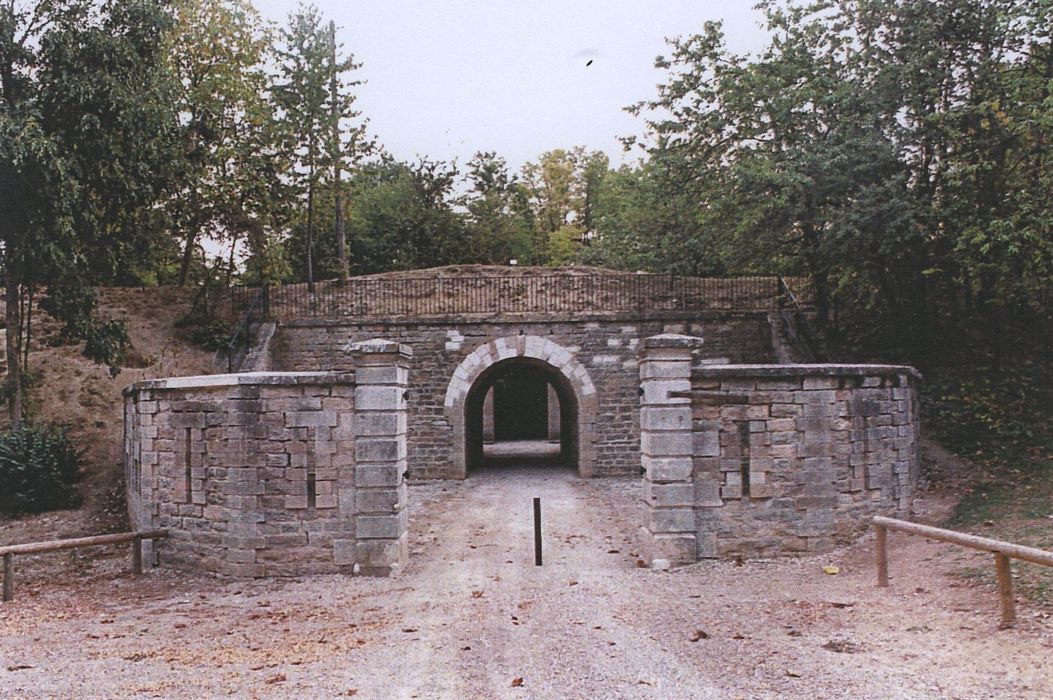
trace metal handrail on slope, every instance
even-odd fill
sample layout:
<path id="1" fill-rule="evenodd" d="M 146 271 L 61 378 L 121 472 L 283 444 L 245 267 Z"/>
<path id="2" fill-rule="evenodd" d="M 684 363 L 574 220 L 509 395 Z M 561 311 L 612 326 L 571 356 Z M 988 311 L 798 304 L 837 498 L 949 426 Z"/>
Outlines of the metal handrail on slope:
<path id="1" fill-rule="evenodd" d="M 258 308 L 262 310 L 261 319 L 266 319 L 268 312 L 269 289 L 268 285 L 264 285 L 259 290 L 255 297 L 246 310 L 227 344 L 227 357 L 228 373 L 233 373 L 234 358 L 239 342 L 247 342 L 249 330 L 255 313 Z"/>
<path id="2" fill-rule="evenodd" d="M 779 311 L 789 331 L 794 334 L 795 338 L 801 341 L 811 357 L 818 359 L 817 346 L 815 336 L 805 315 L 802 307 L 793 291 L 783 276 L 778 274 L 779 296 Z M 788 300 L 792 308 L 791 313 L 783 308 L 783 299 Z M 792 319 L 787 314 L 792 313 Z"/>

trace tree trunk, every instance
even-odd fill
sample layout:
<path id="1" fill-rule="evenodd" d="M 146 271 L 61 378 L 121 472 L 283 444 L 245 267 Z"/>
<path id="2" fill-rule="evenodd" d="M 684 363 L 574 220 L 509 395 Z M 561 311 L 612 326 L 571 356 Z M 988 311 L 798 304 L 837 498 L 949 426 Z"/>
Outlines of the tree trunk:
<path id="1" fill-rule="evenodd" d="M 193 251 L 196 241 L 196 230 L 190 229 L 186 236 L 185 245 L 183 253 L 178 282 L 179 286 L 186 286 L 189 273 L 189 269 L 192 261 Z"/>
<path id="2" fill-rule="evenodd" d="M 330 26 L 331 61 L 330 92 L 332 131 L 333 174 L 334 186 L 335 224 L 338 258 L 340 270 L 339 275 L 341 281 L 346 283 L 348 274 L 348 263 L 344 228 L 342 184 L 340 128 L 339 124 L 340 118 L 338 100 L 335 22 L 331 21 Z"/>
<path id="3" fill-rule="evenodd" d="M 20 312 L 21 294 L 20 285 L 14 280 L 10 268 L 6 272 L 6 307 L 5 318 L 6 324 L 5 333 L 7 360 L 8 408 L 9 424 L 12 429 L 20 427 L 22 421 L 23 405 L 20 338 L 21 324 Z"/>
<path id="4" fill-rule="evenodd" d="M 307 244 L 306 259 L 308 292 L 314 292 L 313 256 L 313 222 L 314 184 L 312 180 L 308 186 L 307 232 Z"/>

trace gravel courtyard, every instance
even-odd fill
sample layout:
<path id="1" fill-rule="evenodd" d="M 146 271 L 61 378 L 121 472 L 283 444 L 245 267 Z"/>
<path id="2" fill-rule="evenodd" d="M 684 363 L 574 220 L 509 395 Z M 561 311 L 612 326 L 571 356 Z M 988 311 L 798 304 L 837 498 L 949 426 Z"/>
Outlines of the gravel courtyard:
<path id="1" fill-rule="evenodd" d="M 460 482 L 430 483 L 411 487 L 411 562 L 397 579 L 326 576 L 287 580 L 230 580 L 158 569 L 136 580 L 126 574 L 128 552 L 111 548 L 72 558 L 67 554 L 17 559 L 16 601 L 0 605 L 0 687 L 5 698 L 100 697 L 626 698 L 1053 698 L 1053 627 L 1044 614 L 1020 605 L 1018 628 L 999 631 L 995 592 L 947 575 L 955 565 L 990 566 L 989 557 L 902 536 L 891 537 L 892 587 L 883 591 L 873 584 L 872 537 L 829 555 L 773 561 L 706 562 L 666 573 L 639 568 L 634 543 L 640 514 L 638 480 L 581 480 L 568 471 L 538 468 L 493 470 Z M 534 567 L 531 500 L 543 498 L 545 566 Z M 837 575 L 823 574 L 827 564 L 839 567 Z"/>

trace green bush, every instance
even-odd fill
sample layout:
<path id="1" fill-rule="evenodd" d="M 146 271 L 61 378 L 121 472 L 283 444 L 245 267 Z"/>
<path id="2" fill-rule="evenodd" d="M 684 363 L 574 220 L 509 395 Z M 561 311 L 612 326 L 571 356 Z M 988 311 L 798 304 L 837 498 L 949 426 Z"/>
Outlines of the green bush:
<path id="1" fill-rule="evenodd" d="M 0 432 L 0 512 L 11 513 L 38 512 L 76 506 L 80 502 L 75 486 L 80 477 L 81 455 L 68 438 L 64 429 L 51 426 L 26 424 L 17 429 Z"/>
<path id="2" fill-rule="evenodd" d="M 1031 367 L 1024 365 L 996 368 L 969 368 L 958 371 L 930 372 L 922 396 L 926 427 L 947 447 L 961 453 L 971 453 L 978 450 L 1011 455 L 1033 444 L 1043 432 L 1049 409 L 1049 399 L 1041 381 L 1037 380 Z"/>

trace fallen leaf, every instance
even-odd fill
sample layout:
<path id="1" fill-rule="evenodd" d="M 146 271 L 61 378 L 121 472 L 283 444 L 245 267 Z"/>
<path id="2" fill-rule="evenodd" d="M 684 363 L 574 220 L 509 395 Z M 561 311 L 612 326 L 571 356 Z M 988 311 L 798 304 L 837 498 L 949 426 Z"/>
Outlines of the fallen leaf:
<path id="1" fill-rule="evenodd" d="M 23 664 L 14 664 L 16 665 L 11 665 L 7 667 L 7 671 L 12 672 L 20 670 L 30 669 L 35 668 L 31 665 Z"/>
<path id="2" fill-rule="evenodd" d="M 407 633 L 413 633 L 418 631 L 418 629 L 416 628 L 404 628 L 403 627 L 402 632 Z"/>
<path id="3" fill-rule="evenodd" d="M 354 696 L 358 694 L 358 690 L 354 688 L 353 688 L 346 691 L 345 696 Z"/>
<path id="4" fill-rule="evenodd" d="M 521 677 L 515 677 L 511 683 L 511 687 L 522 687 L 524 684 L 524 679 Z"/>
<path id="5" fill-rule="evenodd" d="M 802 675 L 798 672 L 792 669 L 786 669 L 786 675 L 789 677 L 796 678 L 800 678 L 801 676 Z"/>
<path id="6" fill-rule="evenodd" d="M 280 674 L 280 673 L 276 675 L 269 678 L 264 682 L 267 684 L 274 684 L 284 682 L 288 679 L 285 674 Z"/>
<path id="7" fill-rule="evenodd" d="M 690 638 L 690 642 L 696 642 L 705 639 L 709 639 L 709 634 L 703 630 L 699 629 L 694 632 Z"/>
<path id="8" fill-rule="evenodd" d="M 567 581 L 569 586 L 573 586 L 578 585 L 578 581 L 574 580 Z"/>
<path id="9" fill-rule="evenodd" d="M 647 564 L 644 560 L 640 559 L 637 559 L 635 563 L 636 567 L 639 568 L 647 568 Z"/>
<path id="10" fill-rule="evenodd" d="M 472 591 L 471 596 L 473 598 L 478 599 L 483 597 L 484 593 L 484 592 L 480 590 L 475 590 L 477 591 Z"/>
<path id="11" fill-rule="evenodd" d="M 827 565 L 829 566 L 824 566 L 822 570 L 824 574 L 831 575 L 837 575 L 840 571 L 839 567 L 834 565 Z"/>
<path id="12" fill-rule="evenodd" d="M 606 552 L 609 554 L 616 554 L 620 553 L 620 550 L 616 549 L 611 549 Z"/>

